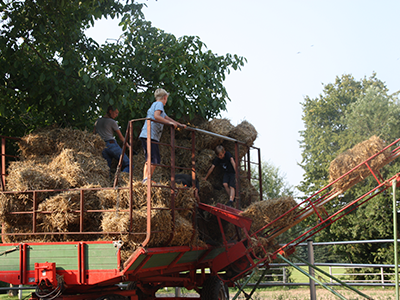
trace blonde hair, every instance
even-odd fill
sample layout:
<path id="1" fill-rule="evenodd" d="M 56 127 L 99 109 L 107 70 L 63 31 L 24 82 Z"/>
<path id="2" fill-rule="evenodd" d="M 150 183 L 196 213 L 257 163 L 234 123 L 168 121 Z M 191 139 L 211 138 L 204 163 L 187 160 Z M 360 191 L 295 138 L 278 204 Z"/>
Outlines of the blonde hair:
<path id="1" fill-rule="evenodd" d="M 161 88 L 157 89 L 154 93 L 155 99 L 157 100 L 162 98 L 166 96 L 169 96 L 169 93 L 164 89 Z"/>
<path id="2" fill-rule="evenodd" d="M 216 155 L 220 155 L 219 154 L 224 152 L 225 150 L 225 149 L 222 145 L 218 145 L 217 147 L 216 145 L 215 151 Z"/>

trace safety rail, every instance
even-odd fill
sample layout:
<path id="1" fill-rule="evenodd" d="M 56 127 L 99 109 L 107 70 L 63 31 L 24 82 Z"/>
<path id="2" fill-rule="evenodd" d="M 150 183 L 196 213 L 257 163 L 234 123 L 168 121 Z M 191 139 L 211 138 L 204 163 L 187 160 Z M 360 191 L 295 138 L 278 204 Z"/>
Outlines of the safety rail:
<path id="1" fill-rule="evenodd" d="M 247 180 L 254 180 L 251 176 L 250 165 L 258 165 L 261 171 L 260 156 L 260 149 L 254 147 L 250 147 L 243 160 L 239 160 L 238 147 L 245 144 L 235 139 L 210 132 L 200 129 L 188 127 L 183 130 L 191 131 L 192 147 L 187 147 L 177 146 L 175 143 L 175 128 L 169 125 L 171 133 L 171 139 L 170 143 L 158 143 L 161 146 L 171 148 L 171 166 L 158 164 L 157 166 L 171 169 L 170 185 L 156 184 L 152 184 L 150 173 L 147 182 L 147 220 L 145 232 L 133 232 L 132 228 L 133 220 L 133 175 L 130 171 L 129 178 L 129 182 L 127 187 L 122 187 L 118 186 L 123 156 L 121 156 L 115 175 L 113 187 L 89 188 L 59 189 L 34 190 L 16 191 L 6 191 L 5 178 L 6 168 L 5 157 L 11 157 L 15 158 L 15 156 L 5 154 L 5 138 L 16 141 L 20 138 L 14 138 L 2 137 L 2 194 L 7 195 L 25 195 L 32 201 L 32 208 L 25 211 L 19 211 L 17 210 L 8 212 L 9 215 L 24 215 L 32 218 L 32 226 L 29 232 L 6 232 L 3 228 L 2 235 L 2 239 L 4 243 L 6 236 L 22 237 L 35 236 L 80 236 L 84 235 L 91 236 L 123 234 L 138 235 L 143 235 L 144 237 L 141 244 L 144 248 L 148 243 L 152 234 L 159 232 L 151 229 L 151 214 L 152 210 L 158 210 L 162 209 L 171 211 L 172 223 L 173 227 L 175 223 L 175 212 L 186 208 L 175 208 L 175 200 L 176 192 L 181 189 L 191 189 L 188 187 L 177 187 L 175 180 L 175 171 L 180 170 L 191 171 L 193 183 L 194 185 L 196 178 L 196 167 L 195 146 L 196 132 L 213 135 L 231 141 L 235 143 L 235 161 L 238 167 L 244 168 Z M 79 208 L 68 212 L 79 216 L 79 230 L 71 231 L 67 231 L 43 232 L 38 229 L 38 216 L 41 214 L 45 215 L 52 214 L 52 211 L 44 211 L 38 210 L 39 199 L 43 197 L 46 193 L 62 193 L 65 192 L 74 192 L 79 193 Z M 93 214 L 106 212 L 129 213 L 129 229 L 125 232 L 108 232 L 100 230 L 98 231 L 85 231 L 85 221 Z M 117 193 L 124 191 L 129 190 L 129 209 L 85 209 L 85 203 L 88 193 L 100 190 L 113 190 Z M 133 145 L 136 138 L 134 134 L 134 122 L 148 122 L 148 128 L 151 128 L 151 121 L 157 122 L 147 118 L 129 121 L 125 137 L 125 142 L 122 146 L 122 153 L 125 153 L 128 146 L 130 164 L 129 169 L 132 170 L 134 150 L 127 145 Z M 170 208 L 153 208 L 151 204 L 152 187 L 169 189 L 171 192 Z M 180 149 L 191 151 L 192 161 L 192 165 L 188 167 L 182 167 L 176 166 L 175 149 Z M 192 240 L 196 237 L 196 208 L 195 206 L 192 216 L 193 229 Z M 240 208 L 240 182 L 239 177 L 236 178 L 237 187 L 236 191 L 238 200 L 235 204 Z M 250 149 L 258 152 L 258 162 L 252 162 L 250 159 Z M 174 227 L 171 228 L 170 237 L 164 246 L 168 246 L 174 236 Z M 262 195 L 261 172 L 258 178 L 260 189 L 259 199 L 262 200 Z M 147 145 L 148 147 L 148 153 L 151 153 L 151 144 L 156 143 L 153 141 Z M 149 155 L 148 163 L 151 164 Z M 238 177 L 241 172 L 236 172 Z"/>
<path id="2" fill-rule="evenodd" d="M 297 246 L 322 230 L 334 222 L 355 210 L 355 209 L 388 189 L 392 186 L 393 181 L 400 186 L 400 173 L 397 173 L 389 178 L 384 180 L 378 170 L 372 170 L 369 165 L 369 162 L 379 155 L 391 148 L 393 148 L 387 158 L 381 165 L 381 167 L 388 164 L 400 156 L 399 138 L 380 151 L 359 164 L 306 199 L 288 211 L 264 226 L 252 234 L 251 238 L 257 240 L 257 246 L 261 247 L 265 257 L 256 257 L 257 263 L 252 264 L 252 266 L 236 275 L 232 280 L 234 281 L 250 271 L 256 265 L 269 263 L 276 259 L 280 255 L 287 256 L 292 254 Z M 356 199 L 344 205 L 331 215 L 324 209 L 323 205 L 334 199 L 345 192 L 334 187 L 335 183 L 362 167 L 365 164 L 377 182 L 377 186 Z M 281 246 L 272 253 L 267 250 L 260 241 L 260 238 L 264 238 L 267 242 L 271 242 L 275 238 L 288 230 L 315 213 L 319 219 L 316 225 L 308 229 L 289 242 Z M 294 214 L 289 225 L 278 227 L 273 225 L 278 221 L 292 213 Z"/>
<path id="3" fill-rule="evenodd" d="M 18 157 L 14 155 L 10 155 L 6 154 L 6 144 L 7 140 L 13 141 L 17 141 L 21 139 L 19 138 L 9 137 L 0 135 L 1 142 L 0 151 L 0 164 L 1 168 L 0 181 L 0 187 L 3 192 L 5 190 L 6 182 L 6 178 L 7 174 L 6 170 L 7 162 L 6 158 L 16 158 Z"/>

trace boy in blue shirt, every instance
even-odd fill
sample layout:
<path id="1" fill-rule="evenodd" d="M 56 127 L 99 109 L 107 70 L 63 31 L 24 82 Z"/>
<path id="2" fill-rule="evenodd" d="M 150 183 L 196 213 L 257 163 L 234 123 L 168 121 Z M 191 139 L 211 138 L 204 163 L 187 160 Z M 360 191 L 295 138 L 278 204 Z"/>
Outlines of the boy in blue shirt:
<path id="1" fill-rule="evenodd" d="M 155 100 L 148 110 L 146 118 L 150 118 L 159 122 L 155 122 L 151 121 L 151 140 L 158 142 L 160 141 L 164 124 L 173 125 L 175 129 L 179 126 L 180 127 L 186 128 L 186 125 L 180 123 L 167 116 L 164 110 L 164 107 L 168 99 L 169 94 L 166 90 L 162 89 L 158 89 L 154 92 Z M 146 183 L 147 179 L 148 170 L 147 161 L 147 119 L 143 126 L 139 137 L 142 143 L 142 146 L 144 150 L 146 160 L 143 171 L 143 183 Z M 160 164 L 161 158 L 158 144 L 151 144 L 151 164 L 150 171 L 152 177 L 156 166 L 153 164 Z"/>

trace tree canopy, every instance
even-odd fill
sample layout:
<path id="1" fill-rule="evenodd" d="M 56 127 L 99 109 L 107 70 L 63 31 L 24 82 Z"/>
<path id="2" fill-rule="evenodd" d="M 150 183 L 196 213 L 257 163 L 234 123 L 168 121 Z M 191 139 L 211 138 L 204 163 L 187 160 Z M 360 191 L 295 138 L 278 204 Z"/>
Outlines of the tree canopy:
<path id="1" fill-rule="evenodd" d="M 396 94 L 389 94 L 386 85 L 374 75 L 357 81 L 350 75 L 345 75 L 336 78 L 335 82 L 324 86 L 323 93 L 314 99 L 306 97 L 303 106 L 303 119 L 305 126 L 305 130 L 301 131 L 302 165 L 305 172 L 304 180 L 298 188 L 307 195 L 311 195 L 318 190 L 328 184 L 330 162 L 339 154 L 374 135 L 378 136 L 390 143 L 400 137 L 400 105 Z M 354 212 L 329 226 L 326 230 L 321 231 L 316 238 L 317 241 L 364 240 L 373 239 L 388 239 L 393 238 L 392 196 L 388 193 L 383 193 L 357 208 Z M 350 246 L 339 246 L 332 249 L 335 254 L 339 253 L 349 261 L 361 263 L 392 263 L 390 245 L 372 244 L 367 245 L 358 244 Z M 341 196 L 325 205 L 327 210 L 335 209 L 336 205 L 342 205 L 369 191 L 376 186 L 376 180 L 371 176 L 347 191 Z M 395 161 L 380 171 L 384 178 L 388 175 L 394 175 L 399 169 L 399 163 Z"/>
<path id="2" fill-rule="evenodd" d="M 191 36 L 176 37 L 152 26 L 150 22 L 145 20 L 141 11 L 143 5 L 127 0 L 124 4 L 117 0 L 81 1 L 46 1 L 0 0 L 1 13 L 0 38 L 0 81 L 0 119 L 3 135 L 20 136 L 40 127 L 55 124 L 83 129 L 92 128 L 94 120 L 110 105 L 115 105 L 120 111 L 119 120 L 122 124 L 131 119 L 146 117 L 147 109 L 154 100 L 153 93 L 156 88 L 163 87 L 171 93 L 168 114 L 178 119 L 189 120 L 197 116 L 207 119 L 217 116 L 224 109 L 229 98 L 223 82 L 227 73 L 244 65 L 245 58 L 229 54 L 222 56 L 215 54 L 202 43 L 199 37 Z M 103 18 L 120 18 L 123 34 L 116 42 L 100 45 L 85 35 L 85 29 L 95 25 L 95 21 Z"/>
<path id="3" fill-rule="evenodd" d="M 280 168 L 271 163 L 272 162 L 261 161 L 261 174 L 262 182 L 263 198 L 264 200 L 271 199 L 276 199 L 281 197 L 290 196 L 294 196 L 294 187 L 287 182 L 286 175 L 281 172 Z M 254 169 L 252 170 L 253 176 L 251 177 L 257 178 L 258 174 L 258 170 Z M 259 181 L 255 180 L 253 184 L 258 191 L 259 188 Z"/>

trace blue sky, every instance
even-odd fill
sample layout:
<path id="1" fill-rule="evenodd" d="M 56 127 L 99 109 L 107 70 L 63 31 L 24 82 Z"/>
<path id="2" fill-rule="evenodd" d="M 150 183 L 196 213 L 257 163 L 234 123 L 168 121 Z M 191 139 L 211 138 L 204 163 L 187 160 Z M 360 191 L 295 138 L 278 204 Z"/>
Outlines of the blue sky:
<path id="1" fill-rule="evenodd" d="M 259 134 L 254 146 L 261 148 L 262 159 L 278 166 L 290 185 L 298 185 L 302 179 L 303 171 L 298 165 L 301 161 L 300 136 L 299 131 L 304 130 L 301 104 L 306 96 L 316 98 L 322 93 L 323 85 L 334 82 L 335 78 L 344 74 L 352 74 L 356 80 L 371 76 L 374 71 L 380 80 L 385 81 L 391 93 L 400 90 L 399 80 L 400 76 L 400 1 L 337 0 L 333 1 L 315 0 L 280 1 L 260 0 L 249 1 L 223 0 L 149 0 L 143 2 L 148 6 L 143 9 L 145 16 L 154 26 L 178 37 L 185 35 L 199 36 L 211 51 L 220 55 L 230 53 L 246 57 L 248 61 L 241 71 L 232 71 L 224 83 L 231 100 L 222 116 L 230 119 L 235 126 L 245 119 L 255 126 Z M 118 38 L 121 32 L 118 28 L 116 20 L 105 20 L 96 23 L 94 28 L 86 33 L 102 44 L 108 38 Z"/>

